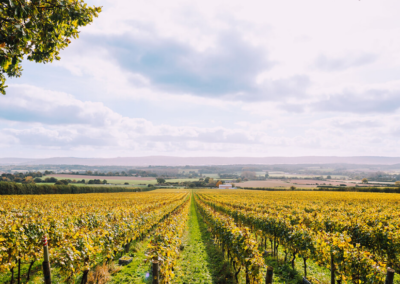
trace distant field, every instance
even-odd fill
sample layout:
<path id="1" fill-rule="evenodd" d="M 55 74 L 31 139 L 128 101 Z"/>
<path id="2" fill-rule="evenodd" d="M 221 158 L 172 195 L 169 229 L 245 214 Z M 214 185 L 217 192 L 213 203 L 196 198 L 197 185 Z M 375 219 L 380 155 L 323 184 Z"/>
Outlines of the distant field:
<path id="1" fill-rule="evenodd" d="M 71 175 L 56 174 L 52 175 L 45 176 L 47 177 L 54 177 L 58 179 L 84 180 L 87 181 L 95 179 L 106 180 L 108 184 L 122 185 L 125 183 L 129 183 L 129 185 L 134 185 L 136 186 L 142 184 L 148 185 L 149 184 L 157 184 L 156 178 L 150 177 L 144 177 L 140 178 L 136 177 L 130 177 L 108 176 L 97 176 L 75 175 Z M 198 181 L 198 178 L 192 179 L 186 178 L 188 179 L 166 179 L 166 182 L 170 182 L 177 183 L 175 182 L 194 181 Z"/>
<path id="2" fill-rule="evenodd" d="M 245 187 L 250 187 L 257 188 L 255 187 L 278 188 L 288 188 L 292 186 L 299 187 L 300 187 L 300 186 L 291 182 L 285 182 L 281 180 L 267 180 L 263 181 L 250 181 L 238 183 L 235 183 L 236 186 Z M 301 189 L 302 188 L 316 188 L 316 185 L 301 185 Z"/>
<path id="3" fill-rule="evenodd" d="M 205 177 L 209 177 L 214 179 L 218 179 L 219 177 L 219 175 L 217 174 L 203 174 L 204 179 Z"/>
<path id="4" fill-rule="evenodd" d="M 49 175 L 45 177 L 54 177 L 60 179 L 69 179 L 73 180 L 74 179 L 78 180 L 87 179 L 96 179 L 105 180 L 103 179 L 110 180 L 155 180 L 155 178 L 153 177 L 140 177 L 120 176 L 98 176 L 78 175 L 58 174 L 52 174 L 54 175 Z"/>
<path id="5" fill-rule="evenodd" d="M 307 185 L 314 185 L 316 188 L 318 184 L 319 185 L 326 185 L 339 186 L 342 184 L 346 184 L 346 186 L 355 186 L 355 183 L 353 183 L 346 181 L 336 181 L 330 180 L 326 181 L 314 180 L 300 180 L 292 179 L 291 182 L 298 186 Z"/>
<path id="6" fill-rule="evenodd" d="M 322 176 L 323 178 L 327 178 L 327 175 L 315 175 L 297 174 L 279 173 L 270 173 L 269 176 L 272 177 L 278 177 L 297 178 L 316 178 Z M 339 175 L 331 175 L 332 178 L 337 179 L 344 179 L 348 178 L 347 176 Z"/>
<path id="7" fill-rule="evenodd" d="M 394 182 L 383 182 L 369 181 L 368 184 L 364 184 L 364 185 L 373 186 L 377 184 L 386 185 L 393 185 L 396 183 Z M 351 180 L 351 182 L 354 186 L 354 183 L 360 184 L 363 182 L 360 180 Z"/>
<path id="8" fill-rule="evenodd" d="M 274 188 L 272 187 L 283 188 L 288 188 L 294 186 L 300 188 L 317 188 L 318 185 L 325 185 L 340 186 L 340 184 L 346 184 L 346 186 L 355 186 L 355 182 L 341 181 L 335 181 L 327 180 L 329 181 L 314 180 L 292 179 L 289 181 L 278 180 L 270 179 L 272 180 L 258 181 L 250 181 L 239 183 L 235 183 L 236 186 L 245 187 L 267 187 Z M 370 186 L 374 186 L 371 183 Z"/>
<path id="9" fill-rule="evenodd" d="M 118 187 L 123 186 L 125 185 L 123 183 L 119 184 L 105 184 L 107 185 L 101 184 L 95 184 L 77 183 L 71 183 L 68 185 L 81 186 L 92 186 L 99 187 L 103 186 L 110 187 L 116 186 Z M 127 185 L 124 186 L 129 187 L 143 187 L 148 185 L 141 185 L 130 183 L 129 186 Z M 43 185 L 54 185 L 54 183 L 38 183 L 36 184 Z"/>

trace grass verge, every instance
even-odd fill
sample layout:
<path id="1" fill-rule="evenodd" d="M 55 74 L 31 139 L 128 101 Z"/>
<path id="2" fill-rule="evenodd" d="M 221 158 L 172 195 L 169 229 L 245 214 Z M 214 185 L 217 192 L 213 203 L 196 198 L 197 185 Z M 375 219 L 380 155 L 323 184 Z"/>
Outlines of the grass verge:
<path id="1" fill-rule="evenodd" d="M 151 269 L 150 264 L 145 262 L 146 257 L 145 254 L 146 250 L 151 238 L 147 237 L 144 241 L 136 243 L 130 251 L 129 255 L 133 256 L 133 259 L 131 263 L 125 266 L 121 267 L 120 271 L 113 275 L 111 280 L 109 283 L 115 284 L 126 283 L 139 283 L 137 284 L 151 283 L 150 270 Z"/>
<path id="2" fill-rule="evenodd" d="M 183 244 L 184 248 L 178 261 L 175 271 L 176 277 L 173 282 L 177 284 L 206 283 L 234 283 L 232 278 L 233 274 L 229 265 L 225 260 L 222 253 L 214 243 L 206 225 L 202 220 L 196 209 L 194 200 L 192 200 L 187 230 L 184 236 Z"/>

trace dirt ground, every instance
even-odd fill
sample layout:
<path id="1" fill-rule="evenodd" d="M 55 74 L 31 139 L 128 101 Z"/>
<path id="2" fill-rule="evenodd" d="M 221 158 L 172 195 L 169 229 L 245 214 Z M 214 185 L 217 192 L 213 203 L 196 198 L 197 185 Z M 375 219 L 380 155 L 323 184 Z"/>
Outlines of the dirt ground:
<path id="1" fill-rule="evenodd" d="M 250 181 L 238 183 L 235 183 L 236 186 L 243 187 L 261 187 L 276 188 L 274 187 L 281 188 L 288 188 L 292 186 L 299 187 L 301 187 L 299 185 L 295 184 L 292 182 L 287 182 L 280 180 L 267 180 L 265 181 Z M 305 185 L 301 185 L 302 188 L 316 188 L 316 185 L 307 185 L 303 184 Z"/>

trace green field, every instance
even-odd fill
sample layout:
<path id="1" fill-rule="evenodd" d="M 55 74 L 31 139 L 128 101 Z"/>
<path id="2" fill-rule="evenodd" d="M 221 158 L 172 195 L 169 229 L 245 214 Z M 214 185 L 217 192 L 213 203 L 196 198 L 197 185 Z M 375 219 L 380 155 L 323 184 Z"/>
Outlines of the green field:
<path id="1" fill-rule="evenodd" d="M 95 184 L 77 183 L 69 183 L 69 185 L 80 186 L 96 186 L 94 187 L 105 186 L 109 187 L 116 186 L 120 187 L 123 186 L 127 186 L 128 188 L 128 185 L 120 184 L 105 184 L 107 185 L 99 184 Z M 129 184 L 129 187 L 137 187 L 146 186 L 148 185 Z M 36 184 L 43 185 L 54 185 L 54 183 L 38 183 Z"/>
<path id="2" fill-rule="evenodd" d="M 154 185 L 158 183 L 156 179 L 150 180 L 128 180 L 130 179 L 125 180 L 111 179 L 110 176 L 100 176 L 97 178 L 103 181 L 103 179 L 107 180 L 107 184 L 116 185 L 125 185 L 123 184 L 127 183 L 130 185 L 137 186 L 144 185 L 146 186 L 150 184 Z M 170 182 L 175 183 L 179 182 L 192 181 L 199 181 L 199 178 L 184 178 L 182 179 L 166 179 L 166 182 Z M 85 179 L 84 176 L 79 175 L 75 180 L 85 180 L 85 182 L 87 182 L 91 179 Z M 57 176 L 56 178 L 59 180 L 64 179 Z M 74 185 L 88 185 L 86 184 L 75 184 L 74 182 Z M 52 175 L 49 175 L 45 177 L 52 177 Z M 42 183 L 45 184 L 54 184 L 52 183 Z M 69 178 L 72 180 L 74 179 Z"/>
<path id="3" fill-rule="evenodd" d="M 203 177 L 209 177 L 214 179 L 218 179 L 219 177 L 219 175 L 217 174 L 213 174 L 209 173 L 211 174 L 203 174 Z"/>
<path id="4" fill-rule="evenodd" d="M 272 177 L 278 177 L 293 178 L 297 178 L 301 179 L 308 178 L 316 178 L 321 177 L 326 179 L 328 175 L 314 175 L 298 174 L 280 173 L 270 173 L 269 176 Z M 347 176 L 339 175 L 329 175 L 333 178 L 331 179 L 348 179 L 348 177 Z"/>

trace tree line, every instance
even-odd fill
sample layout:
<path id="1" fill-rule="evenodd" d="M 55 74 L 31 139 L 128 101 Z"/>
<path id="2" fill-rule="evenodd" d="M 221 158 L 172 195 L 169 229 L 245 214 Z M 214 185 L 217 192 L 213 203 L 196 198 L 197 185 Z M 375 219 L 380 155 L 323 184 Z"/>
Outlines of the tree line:
<path id="1" fill-rule="evenodd" d="M 27 173 L 14 173 L 16 174 L 5 173 L 1 175 L 0 181 L 9 182 L 13 182 L 25 184 L 38 183 L 53 183 L 56 185 L 67 185 L 71 183 L 80 183 L 84 184 L 86 183 L 85 179 L 79 180 L 63 179 L 59 180 L 54 177 L 44 177 L 41 172 L 31 172 Z M 87 184 L 107 184 L 107 180 L 94 179 L 88 181 Z"/>
<path id="2" fill-rule="evenodd" d="M 153 190 L 153 188 L 139 188 L 117 187 L 109 187 L 103 186 L 99 187 L 93 186 L 85 186 L 63 185 L 41 185 L 33 183 L 27 184 L 0 181 L 0 195 L 25 195 L 30 194 L 34 195 L 43 194 L 72 194 L 93 193 L 126 192 L 140 192 Z"/>
<path id="3" fill-rule="evenodd" d="M 98 176 L 122 176 L 151 177 L 155 177 L 159 176 L 155 173 L 150 171 L 138 170 L 130 169 L 132 170 L 124 171 L 120 171 L 122 172 L 116 171 L 112 172 L 112 171 L 107 172 L 103 172 L 87 170 L 88 171 L 82 172 L 77 171 L 75 172 L 70 172 L 64 174 L 73 175 L 84 175 L 93 176 L 91 175 Z"/>
<path id="4" fill-rule="evenodd" d="M 191 188 L 195 188 L 204 187 L 208 188 L 217 187 L 221 184 L 225 183 L 223 180 L 215 179 L 209 177 L 203 178 L 201 178 L 197 181 L 193 181 L 175 182 L 167 182 L 166 179 L 159 177 L 161 178 L 157 178 L 157 184 L 160 186 L 172 186 L 176 185 L 183 186 Z M 153 185 L 148 185 L 151 186 Z"/>

